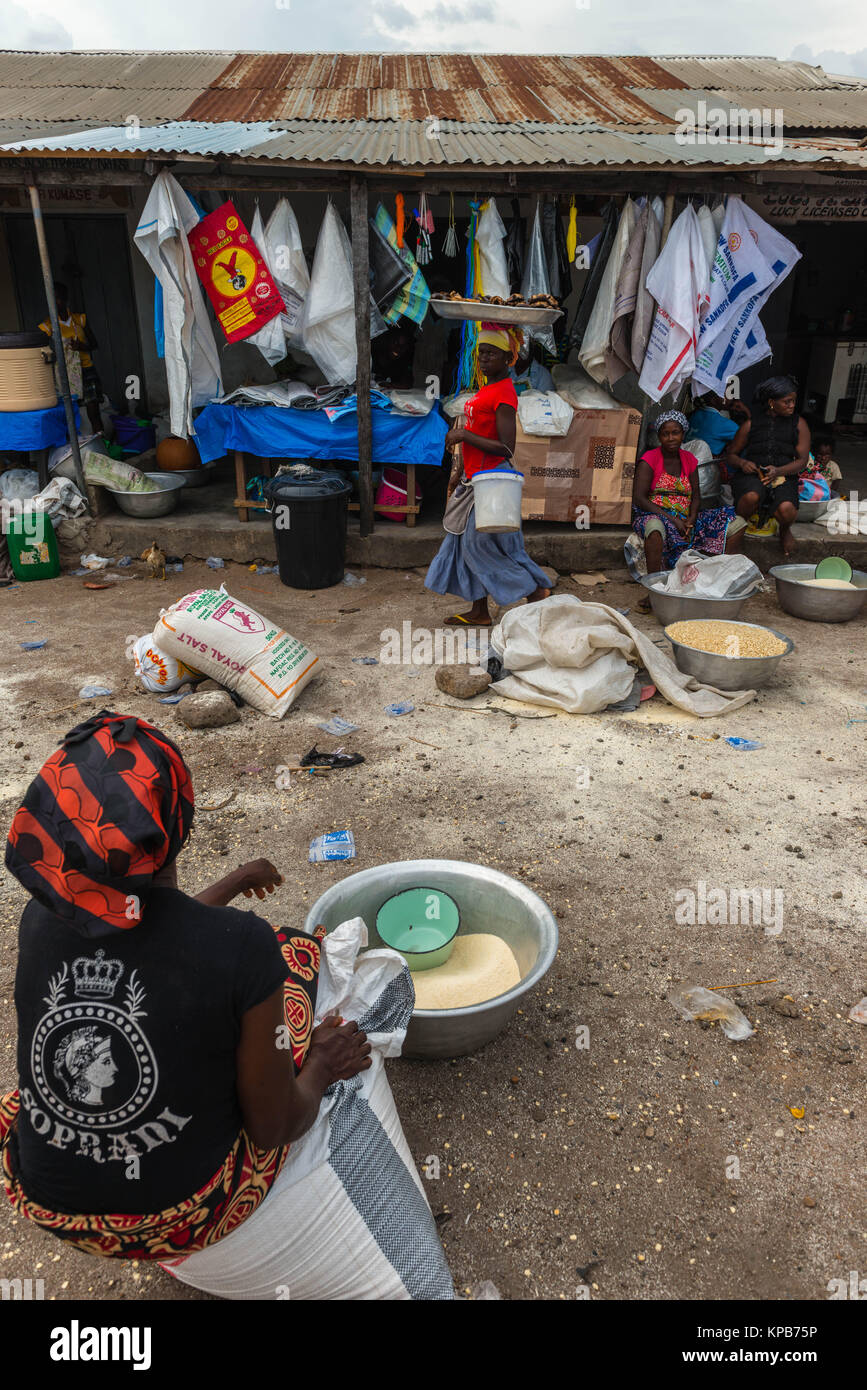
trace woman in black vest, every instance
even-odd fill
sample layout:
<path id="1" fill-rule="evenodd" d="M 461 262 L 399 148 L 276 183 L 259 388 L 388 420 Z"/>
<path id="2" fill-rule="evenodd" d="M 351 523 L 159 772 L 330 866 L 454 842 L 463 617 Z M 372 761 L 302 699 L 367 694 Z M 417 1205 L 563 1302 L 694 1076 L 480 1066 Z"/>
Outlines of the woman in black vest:
<path id="1" fill-rule="evenodd" d="M 743 423 L 728 448 L 726 461 L 730 469 L 732 490 L 737 513 L 747 520 L 758 513 L 762 525 L 772 513 L 779 524 L 779 538 L 785 556 L 790 556 L 795 547 L 790 528 L 798 512 L 798 476 L 807 463 L 810 449 L 810 431 L 805 421 L 797 412 L 797 383 L 792 377 L 781 376 L 769 379 L 759 385 L 755 393 L 751 419 Z"/>

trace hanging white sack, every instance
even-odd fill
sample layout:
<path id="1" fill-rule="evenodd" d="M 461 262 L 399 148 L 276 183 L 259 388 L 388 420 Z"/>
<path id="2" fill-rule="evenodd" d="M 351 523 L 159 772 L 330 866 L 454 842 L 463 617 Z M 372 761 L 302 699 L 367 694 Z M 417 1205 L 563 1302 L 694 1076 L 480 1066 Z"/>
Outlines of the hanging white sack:
<path id="1" fill-rule="evenodd" d="M 488 296 L 498 296 L 504 299 L 509 298 L 511 291 L 503 240 L 506 235 L 506 228 L 498 212 L 495 199 L 491 197 L 482 207 L 476 231 L 476 239 L 480 255 L 481 288 L 479 292 Z"/>
<path id="2" fill-rule="evenodd" d="M 619 220 L 611 253 L 605 267 L 579 352 L 579 361 L 591 377 L 600 384 L 606 381 L 605 355 L 614 319 L 616 290 L 623 262 L 635 227 L 636 215 L 635 205 L 631 198 L 627 198 Z"/>
<path id="3" fill-rule="evenodd" d="M 646 285 L 647 278 L 659 254 L 664 208 L 662 200 L 656 196 L 650 206 L 637 289 L 635 310 L 632 324 L 631 345 L 632 364 L 636 372 L 640 373 L 644 361 L 655 309 L 655 302 Z"/>
<path id="4" fill-rule="evenodd" d="M 712 269 L 717 245 L 718 235 L 712 214 L 707 205 L 703 204 L 699 209 L 697 215 L 700 234 L 706 257 L 709 279 Z"/>
<path id="5" fill-rule="evenodd" d="M 204 405 L 222 393 L 219 355 L 187 235 L 200 219 L 189 198 L 171 174 L 161 173 L 156 179 L 147 200 L 134 236 L 135 243 L 149 264 L 163 291 L 165 363 L 170 405 L 171 434 L 185 438 L 194 433 L 193 408 Z"/>
<path id="6" fill-rule="evenodd" d="M 291 345 L 302 347 L 298 328 L 310 282 L 310 277 L 297 220 L 289 201 L 284 196 L 277 203 L 268 220 L 265 231 L 265 240 L 268 248 L 269 268 L 283 300 L 286 312 L 281 316 L 284 332 Z"/>
<path id="7" fill-rule="evenodd" d="M 639 381 L 640 388 L 654 402 L 667 394 L 676 394 L 682 384 L 692 376 L 695 365 L 697 341 L 701 317 L 708 304 L 707 264 L 696 215 L 689 203 L 672 226 L 663 251 L 648 276 L 647 287 L 657 302 L 657 309 Z"/>
<path id="8" fill-rule="evenodd" d="M 634 225 L 620 269 L 616 285 L 611 328 L 605 354 L 605 373 L 608 382 L 613 385 L 632 370 L 631 355 L 631 341 L 632 319 L 635 310 L 644 248 L 650 211 L 649 200 L 643 199 L 636 204 Z"/>
<path id="9" fill-rule="evenodd" d="M 728 377 L 770 356 L 770 348 L 758 315 L 772 292 L 789 274 L 801 256 L 794 244 L 761 218 L 737 196 L 728 199 L 725 219 L 718 243 L 709 287 L 710 305 L 700 332 L 693 390 L 713 390 L 723 395 Z"/>
<path id="10" fill-rule="evenodd" d="M 268 363 L 272 365 L 282 360 L 286 355 L 287 349 L 282 315 L 275 315 L 258 332 L 248 337 L 246 341 L 259 349 Z M 272 278 L 276 282 L 275 269 L 268 246 L 266 233 L 259 206 L 257 201 L 251 225 L 251 234 L 253 242 L 260 253 Z"/>
<path id="11" fill-rule="evenodd" d="M 313 358 L 329 384 L 351 384 L 355 380 L 357 368 L 354 295 L 350 240 L 342 221 L 333 203 L 329 201 L 318 236 L 308 294 L 305 301 L 300 330 L 303 347 Z"/>

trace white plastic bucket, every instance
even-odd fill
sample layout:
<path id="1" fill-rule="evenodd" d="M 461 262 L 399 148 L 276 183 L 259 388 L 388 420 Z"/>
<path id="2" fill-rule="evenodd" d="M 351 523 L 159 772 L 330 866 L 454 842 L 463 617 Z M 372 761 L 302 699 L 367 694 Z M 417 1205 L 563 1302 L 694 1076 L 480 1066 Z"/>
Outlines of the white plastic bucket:
<path id="1" fill-rule="evenodd" d="M 476 472 L 470 480 L 474 491 L 475 528 L 477 532 L 492 533 L 504 533 L 521 531 L 521 502 L 524 474 L 510 469 L 491 469 Z"/>

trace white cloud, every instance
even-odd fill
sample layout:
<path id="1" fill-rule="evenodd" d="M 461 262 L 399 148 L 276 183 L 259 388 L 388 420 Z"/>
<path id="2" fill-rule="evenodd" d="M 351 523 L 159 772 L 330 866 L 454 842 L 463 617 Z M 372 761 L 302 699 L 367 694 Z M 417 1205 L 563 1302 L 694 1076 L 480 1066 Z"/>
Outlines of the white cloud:
<path id="1" fill-rule="evenodd" d="M 0 48 L 35 49 L 61 49 L 71 47 L 73 42 L 71 35 L 64 25 L 51 15 L 40 11 L 29 11 L 12 0 L 4 0 L 0 25 Z M 64 5 L 48 3 L 47 8 L 63 14 Z"/>
<path id="2" fill-rule="evenodd" d="M 808 45 L 800 44 L 792 51 L 791 58 L 822 67 L 826 72 L 842 76 L 855 76 L 867 78 L 867 47 L 855 52 L 835 50 L 825 50 L 815 53 Z"/>

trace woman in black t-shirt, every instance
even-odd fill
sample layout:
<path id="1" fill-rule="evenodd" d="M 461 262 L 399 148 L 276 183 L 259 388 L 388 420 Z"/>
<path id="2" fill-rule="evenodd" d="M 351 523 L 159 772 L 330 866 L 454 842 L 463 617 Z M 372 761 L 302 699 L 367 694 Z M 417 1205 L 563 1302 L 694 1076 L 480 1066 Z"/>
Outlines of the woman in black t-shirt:
<path id="1" fill-rule="evenodd" d="M 793 377 L 781 376 L 768 379 L 756 388 L 751 418 L 740 425 L 737 433 L 728 446 L 726 461 L 731 474 L 731 485 L 737 513 L 747 521 L 757 513 L 760 526 L 764 526 L 772 513 L 778 523 L 780 543 L 785 557 L 790 557 L 796 547 L 790 529 L 797 516 L 799 502 L 798 479 L 809 458 L 810 432 L 805 420 L 797 412 L 797 384 Z"/>
<path id="2" fill-rule="evenodd" d="M 195 804 L 190 776 L 179 750 L 160 730 L 143 721 L 104 711 L 70 732 L 33 781 L 13 822 L 6 849 L 6 866 L 32 896 L 20 921 L 17 996 L 19 1089 L 0 1099 L 0 1152 L 5 1189 L 18 1212 L 91 1253 L 145 1259 L 200 1250 L 229 1233 L 257 1207 L 279 1172 L 291 1142 L 310 1129 L 327 1086 L 369 1067 L 370 1046 L 356 1024 L 332 1019 L 312 1029 L 320 941 L 299 932 L 282 933 L 257 916 L 227 906 L 240 892 L 262 898 L 282 879 L 265 859 L 243 866 L 194 899 L 178 890 L 174 863 L 189 834 Z"/>

